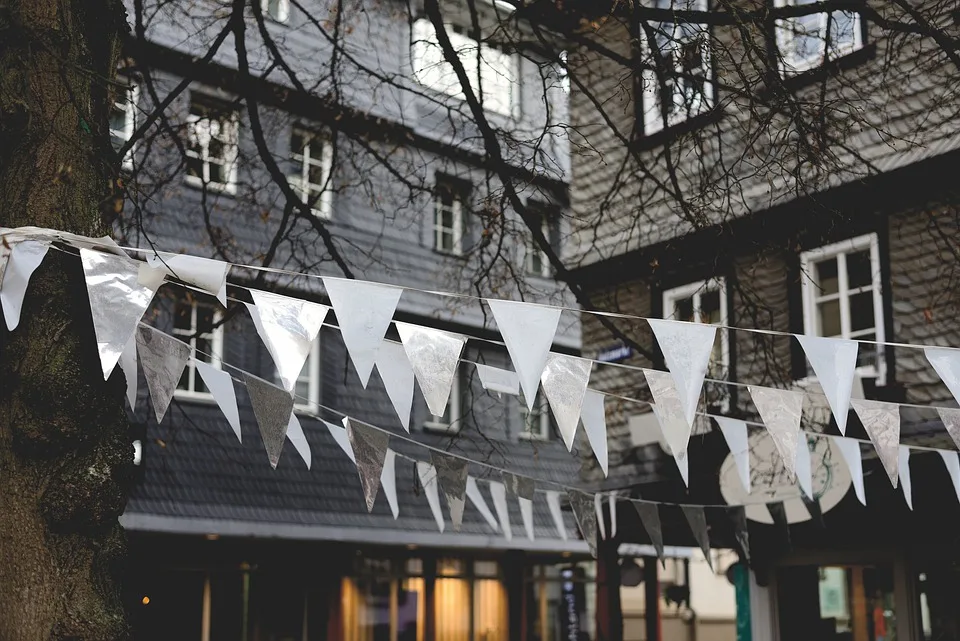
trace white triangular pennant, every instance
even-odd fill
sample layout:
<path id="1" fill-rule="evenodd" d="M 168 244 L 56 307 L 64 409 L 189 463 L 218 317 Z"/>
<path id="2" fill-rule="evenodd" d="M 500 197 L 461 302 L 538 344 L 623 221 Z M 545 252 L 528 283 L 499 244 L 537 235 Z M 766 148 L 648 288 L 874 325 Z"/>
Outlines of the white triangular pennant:
<path id="1" fill-rule="evenodd" d="M 676 465 L 684 483 L 685 487 L 689 487 L 689 451 L 673 456 Z"/>
<path id="2" fill-rule="evenodd" d="M 544 370 L 562 311 L 558 308 L 513 301 L 486 299 L 489 305 L 520 380 L 520 385 L 529 410 L 533 410 L 541 375 Z"/>
<path id="3" fill-rule="evenodd" d="M 326 421 L 322 421 L 327 427 L 330 434 L 343 451 L 354 464 L 356 463 L 355 455 L 354 455 L 352 447 L 347 436 L 345 426 L 341 427 Z M 347 419 L 345 417 L 342 422 L 346 423 Z"/>
<path id="4" fill-rule="evenodd" d="M 605 394 L 588 389 L 584 394 L 582 404 L 580 417 L 591 448 L 606 478 L 608 474 L 608 447 L 605 408 Z"/>
<path id="5" fill-rule="evenodd" d="M 478 376 L 482 386 L 485 390 L 509 394 L 515 396 L 519 394 L 519 378 L 516 372 L 486 365 L 479 363 L 475 364 Z"/>
<path id="6" fill-rule="evenodd" d="M 22 306 L 28 284 L 32 275 L 42 262 L 49 248 L 49 244 L 43 242 L 27 240 L 14 245 L 8 257 L 0 286 L 0 301 L 8 330 L 13 332 L 19 324 Z"/>
<path id="7" fill-rule="evenodd" d="M 501 530 L 506 540 L 512 540 L 512 529 L 509 517 L 509 511 L 506 498 L 506 489 L 504 484 L 493 481 L 489 481 L 490 491 Z"/>
<path id="8" fill-rule="evenodd" d="M 238 409 L 232 377 L 227 372 L 194 358 L 194 365 L 198 374 L 218 405 L 240 442 L 242 442 L 242 432 Z"/>
<path id="9" fill-rule="evenodd" d="M 289 392 L 249 374 L 244 374 L 244 378 L 251 404 L 260 432 L 262 441 L 268 456 L 271 466 L 275 469 L 278 463 L 282 451 L 290 416 L 293 410 L 294 400 Z"/>
<path id="10" fill-rule="evenodd" d="M 311 447 L 307 441 L 300 422 L 294 413 L 291 413 L 287 429 L 286 437 L 291 443 L 306 465 L 308 471 L 311 467 L 312 459 Z"/>
<path id="11" fill-rule="evenodd" d="M 393 450 L 388 448 L 384 462 L 383 468 L 380 481 L 383 492 L 387 500 L 395 521 L 399 515 L 399 507 L 396 482 L 396 454 Z"/>
<path id="12" fill-rule="evenodd" d="M 795 468 L 802 413 L 803 393 L 771 388 L 748 386 L 749 391 L 762 420 L 772 439 L 788 473 L 793 478 L 797 472 Z"/>
<path id="13" fill-rule="evenodd" d="M 414 393 L 414 371 L 401 344 L 385 341 L 380 346 L 376 359 L 376 366 L 382 380 L 387 393 L 404 429 L 409 433 L 409 425 Z"/>
<path id="14" fill-rule="evenodd" d="M 704 380 L 715 340 L 717 328 L 713 325 L 656 319 L 648 319 L 649 324 L 654 333 L 666 364 L 674 380 L 686 422 L 692 427 Z"/>
<path id="15" fill-rule="evenodd" d="M 670 453 L 676 457 L 685 453 L 687 449 L 692 429 L 692 424 L 688 422 L 684 414 L 684 408 L 676 387 L 674 379 L 669 373 L 655 370 L 643 369 L 649 389 L 654 400 L 654 410 L 657 417 L 665 440 L 670 449 Z"/>
<path id="16" fill-rule="evenodd" d="M 896 489 L 898 482 L 898 469 L 900 438 L 900 425 L 899 404 L 868 400 L 852 400 L 851 403 L 876 450 L 891 483 Z"/>
<path id="17" fill-rule="evenodd" d="M 834 451 L 839 453 L 845 461 L 850 472 L 853 484 L 858 499 L 864 506 L 866 504 L 863 480 L 862 464 L 862 460 L 859 441 L 852 439 L 841 437 L 831 437 Z"/>
<path id="18" fill-rule="evenodd" d="M 954 397 L 960 404 L 960 350 L 941 347 L 925 347 L 924 352 L 925 356 Z"/>
<path id="19" fill-rule="evenodd" d="M 671 413 L 671 418 L 664 418 L 658 405 L 652 405 L 651 408 L 664 435 L 671 434 L 675 435 L 682 432 L 687 432 L 691 429 L 687 426 L 685 419 L 678 413 Z M 688 454 L 687 450 L 677 451 L 670 446 L 668 441 L 667 445 L 680 473 L 685 486 L 689 487 L 689 467 Z"/>
<path id="20" fill-rule="evenodd" d="M 617 532 L 617 491 L 611 491 L 608 496 L 608 502 L 610 514 L 611 528 L 611 538 L 616 538 Z"/>
<path id="21" fill-rule="evenodd" d="M 805 496 L 810 500 L 814 500 L 812 485 L 812 468 L 811 455 L 808 441 L 805 434 L 801 434 L 798 440 L 797 451 L 797 455 L 795 463 L 797 482 Z"/>
<path id="22" fill-rule="evenodd" d="M 389 442 L 389 434 L 364 424 L 347 418 L 345 422 L 347 435 L 356 459 L 356 465 L 363 490 L 368 513 L 372 511 L 380 486 L 380 482 Z"/>
<path id="23" fill-rule="evenodd" d="M 136 405 L 138 390 L 138 378 L 136 340 L 135 336 L 132 336 L 121 353 L 119 361 L 119 365 L 123 371 L 126 381 L 126 395 L 131 411 L 136 411 Z"/>
<path id="24" fill-rule="evenodd" d="M 857 364 L 858 345 L 856 341 L 839 338 L 827 338 L 810 335 L 795 335 L 802 347 L 818 379 L 834 415 L 839 431 L 845 435 L 845 431 L 854 376 Z"/>
<path id="25" fill-rule="evenodd" d="M 745 491 L 749 494 L 751 489 L 750 452 L 748 442 L 748 432 L 746 423 L 742 420 L 726 417 L 714 417 L 722 433 L 737 467 L 740 479 Z"/>
<path id="26" fill-rule="evenodd" d="M 494 531 L 499 532 L 500 528 L 499 524 L 489 508 L 478 486 L 475 478 L 468 476 L 466 490 L 466 495 L 477 509 L 487 523 Z"/>
<path id="27" fill-rule="evenodd" d="M 518 501 L 520 509 L 521 516 L 528 539 L 532 541 L 535 540 L 533 513 L 533 500 L 522 497 L 518 497 Z"/>
<path id="28" fill-rule="evenodd" d="M 104 379 L 108 378 L 119 360 L 121 352 L 135 332 L 137 325 L 154 296 L 155 290 L 140 285 L 137 280 L 137 270 L 134 262 L 126 258 L 81 248 L 80 253 Z M 6 273 L 9 279 L 10 266 Z"/>
<path id="29" fill-rule="evenodd" d="M 708 529 L 704 509 L 700 507 L 686 505 L 682 505 L 681 507 L 696 540 L 701 549 L 709 567 L 713 571 L 713 564 L 710 552 L 710 545 L 708 533 Z"/>
<path id="30" fill-rule="evenodd" d="M 246 304 L 258 332 L 273 360 L 284 388 L 292 391 L 311 351 L 312 345 L 321 328 L 329 308 L 323 305 L 257 290 L 249 290 L 255 304 Z"/>
<path id="31" fill-rule="evenodd" d="M 431 414 L 438 417 L 444 415 L 454 381 L 457 375 L 460 355 L 467 338 L 462 335 L 435 329 L 396 321 L 395 325 L 399 334 L 405 351 Z"/>
<path id="32" fill-rule="evenodd" d="M 588 360 L 565 355 L 550 353 L 540 378 L 543 390 L 560 432 L 568 451 L 572 450 L 577 427 L 581 416 L 581 410 L 585 392 L 589 381 L 592 362 Z"/>
<path id="33" fill-rule="evenodd" d="M 960 448 L 960 410 L 956 409 L 940 408 L 936 408 L 945 428 L 958 448 Z"/>
<path id="34" fill-rule="evenodd" d="M 360 378 L 362 385 L 365 389 L 377 357 L 377 353 L 394 314 L 402 292 L 400 288 L 368 282 L 328 277 L 323 277 L 324 285 L 336 315 L 342 337 L 354 366 Z"/>
<path id="35" fill-rule="evenodd" d="M 161 422 L 168 408 L 186 365 L 191 355 L 190 347 L 178 339 L 148 327 L 139 327 L 136 336 L 136 340 L 144 375 L 154 410 L 157 423 Z"/>
<path id="36" fill-rule="evenodd" d="M 953 483 L 958 500 L 960 502 L 960 453 L 943 450 L 938 450 L 944 464 Z"/>
<path id="37" fill-rule="evenodd" d="M 548 490 L 546 493 L 546 499 L 550 513 L 559 537 L 563 540 L 567 540 L 568 536 L 562 513 L 559 492 Z"/>
<path id="38" fill-rule="evenodd" d="M 594 510 L 596 517 L 597 528 L 601 539 L 605 540 L 607 539 L 605 518 L 603 512 L 603 495 L 598 492 L 593 496 Z"/>
<path id="39" fill-rule="evenodd" d="M 432 464 L 421 461 L 417 461 L 416 466 L 420 483 L 423 489 L 436 524 L 441 534 L 445 529 L 445 524 L 442 513 L 440 502 L 437 472 Z"/>
<path id="40" fill-rule="evenodd" d="M 909 462 L 910 456 L 910 448 L 900 445 L 898 453 L 899 463 L 898 470 L 900 485 L 905 500 L 910 510 L 913 510 L 912 497 L 912 482 L 910 472 L 910 466 Z"/>
<path id="41" fill-rule="evenodd" d="M 222 261 L 194 256 L 160 252 L 146 257 L 146 263 L 140 266 L 139 281 L 144 285 L 156 290 L 167 275 L 198 287 L 215 297 L 226 308 L 226 280 L 230 265 Z"/>

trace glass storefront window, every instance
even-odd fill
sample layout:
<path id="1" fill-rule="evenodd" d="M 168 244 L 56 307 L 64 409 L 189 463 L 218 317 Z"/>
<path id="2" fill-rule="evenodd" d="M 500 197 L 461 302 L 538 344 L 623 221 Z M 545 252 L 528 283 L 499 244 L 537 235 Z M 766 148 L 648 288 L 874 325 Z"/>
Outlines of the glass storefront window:
<path id="1" fill-rule="evenodd" d="M 919 597 L 919 608 L 921 635 L 922 641 L 957 641 L 960 637 L 960 582 L 960 562 L 943 561 L 937 564 L 926 564 L 916 575 L 917 593 Z"/>
<path id="2" fill-rule="evenodd" d="M 528 641 L 568 641 L 572 639 L 583 640 L 595 638 L 595 565 L 592 561 L 574 564 L 565 563 L 532 566 L 526 578 L 527 612 L 526 621 Z"/>
<path id="3" fill-rule="evenodd" d="M 806 641 L 811 638 L 826 641 L 896 641 L 896 613 L 893 591 L 893 574 L 891 566 L 838 565 L 834 566 L 798 566 L 781 568 L 777 574 L 777 599 L 781 641 Z"/>
<path id="4" fill-rule="evenodd" d="M 425 619 L 424 580 L 418 575 L 422 573 L 422 562 L 419 558 L 399 561 L 363 557 L 358 559 L 355 568 L 357 576 L 343 578 L 341 585 L 341 607 L 344 641 L 422 641 L 424 632 L 423 623 Z"/>

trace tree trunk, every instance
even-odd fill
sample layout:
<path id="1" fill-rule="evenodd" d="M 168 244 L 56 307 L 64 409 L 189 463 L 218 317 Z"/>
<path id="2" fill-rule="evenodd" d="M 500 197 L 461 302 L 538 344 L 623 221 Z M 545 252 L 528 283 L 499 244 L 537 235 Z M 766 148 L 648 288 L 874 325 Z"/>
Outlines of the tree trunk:
<path id="1" fill-rule="evenodd" d="M 122 375 L 117 371 L 108 382 L 103 382 L 79 259 L 52 249 L 30 282 L 19 327 L 12 333 L 0 328 L 0 641 L 45 641 L 49 639 L 113 640 L 127 636 L 117 579 L 123 554 L 123 533 L 116 521 L 126 502 L 133 456 L 123 404 Z M 110 202 L 114 162 L 109 150 L 108 115 L 125 16 L 121 0 L 0 0 L 0 226 L 36 225 L 98 236 L 106 230 L 100 203 Z"/>

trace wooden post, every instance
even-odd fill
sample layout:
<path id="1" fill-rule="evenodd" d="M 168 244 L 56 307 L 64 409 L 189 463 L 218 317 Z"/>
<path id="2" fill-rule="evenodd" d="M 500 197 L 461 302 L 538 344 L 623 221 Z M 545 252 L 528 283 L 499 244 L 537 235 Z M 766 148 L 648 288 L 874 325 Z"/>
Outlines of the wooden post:
<path id="1" fill-rule="evenodd" d="M 658 561 L 656 557 L 644 557 L 644 587 L 645 593 L 644 618 L 646 633 L 646 641 L 661 641 L 661 627 L 659 603 L 660 599 Z"/>
<path id="2" fill-rule="evenodd" d="M 424 641 L 435 641 L 436 633 L 436 615 L 435 598 L 436 576 L 437 566 L 436 557 L 431 555 L 423 559 L 425 612 L 424 631 Z"/>
<path id="3" fill-rule="evenodd" d="M 507 594 L 508 614 L 508 638 L 512 641 L 522 641 L 524 636 L 525 606 L 524 574 L 525 566 L 525 554 L 521 551 L 508 551 L 504 557 L 503 572 L 504 582 Z"/>
<path id="4" fill-rule="evenodd" d="M 623 623 L 620 593 L 620 573 L 618 552 L 619 544 L 617 540 L 598 541 L 598 551 L 596 581 L 596 606 L 595 611 L 597 635 L 598 641 L 623 641 Z"/>

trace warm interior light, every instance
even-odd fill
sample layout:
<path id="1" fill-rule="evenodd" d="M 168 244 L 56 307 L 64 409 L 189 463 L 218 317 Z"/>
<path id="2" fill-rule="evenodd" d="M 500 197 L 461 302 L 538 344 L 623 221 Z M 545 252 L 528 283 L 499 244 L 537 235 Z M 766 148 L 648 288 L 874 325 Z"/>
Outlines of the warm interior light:
<path id="1" fill-rule="evenodd" d="M 150 598 L 147 596 L 143 596 L 141 600 L 141 603 L 144 605 L 148 605 L 150 602 Z"/>
<path id="2" fill-rule="evenodd" d="M 205 535 L 205 539 L 212 541 L 219 539 L 219 535 L 215 533 L 209 533 Z"/>
<path id="3" fill-rule="evenodd" d="M 572 554 L 568 551 L 564 551 L 566 552 L 562 552 L 562 557 L 565 558 L 569 558 L 571 555 Z"/>

